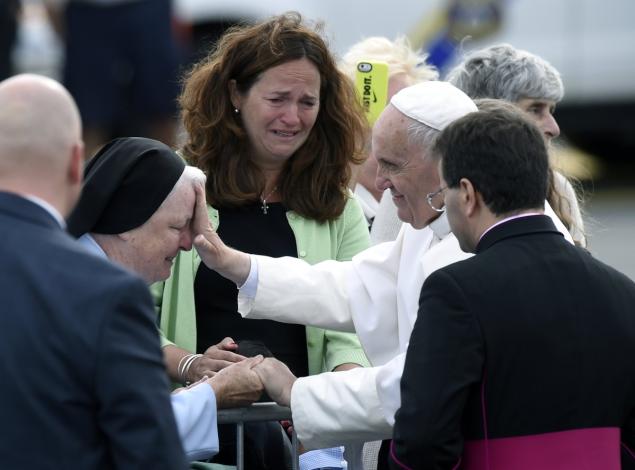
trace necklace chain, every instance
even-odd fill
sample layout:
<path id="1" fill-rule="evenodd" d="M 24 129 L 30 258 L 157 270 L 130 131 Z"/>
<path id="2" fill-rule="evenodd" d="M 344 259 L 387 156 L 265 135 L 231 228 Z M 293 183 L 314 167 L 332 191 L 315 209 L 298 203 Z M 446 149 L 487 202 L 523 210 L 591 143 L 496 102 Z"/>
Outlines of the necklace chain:
<path id="1" fill-rule="evenodd" d="M 261 209 L 263 213 L 263 214 L 267 214 L 268 210 L 267 199 L 274 194 L 277 190 L 277 184 L 268 194 L 264 196 L 261 194 L 260 198 L 262 203 Z"/>

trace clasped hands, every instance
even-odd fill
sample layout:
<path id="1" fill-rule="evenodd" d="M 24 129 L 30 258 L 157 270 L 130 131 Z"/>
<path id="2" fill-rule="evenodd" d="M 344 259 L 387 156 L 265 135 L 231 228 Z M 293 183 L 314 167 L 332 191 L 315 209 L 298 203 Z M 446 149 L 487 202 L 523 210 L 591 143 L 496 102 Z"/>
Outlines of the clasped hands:
<path id="1" fill-rule="evenodd" d="M 206 380 L 214 390 L 217 398 L 217 405 L 219 409 L 233 407 L 246 406 L 258 400 L 263 390 L 277 403 L 282 406 L 290 406 L 291 389 L 296 378 L 284 363 L 274 358 L 264 358 L 259 355 L 234 364 L 218 372 L 211 378 Z"/>
<path id="2" fill-rule="evenodd" d="M 199 380 L 193 386 L 204 381 L 210 385 L 215 393 L 218 409 L 245 406 L 258 400 L 264 390 L 274 401 L 283 406 L 289 406 L 291 389 L 296 378 L 285 364 L 274 358 L 264 358 L 260 355 L 252 358 L 247 358 L 231 351 L 237 349 L 237 344 L 230 338 L 225 338 L 219 343 L 207 349 L 204 354 L 192 364 L 192 376 Z"/>
<path id="3" fill-rule="evenodd" d="M 205 375 L 212 376 L 206 380 L 215 391 L 218 408 L 245 406 L 256 401 L 264 389 L 274 402 L 282 406 L 290 406 L 291 389 L 296 378 L 285 364 L 273 358 L 263 359 L 262 355 L 247 359 L 232 352 L 237 347 L 231 338 L 225 338 L 222 342 L 209 348 L 197 362 L 194 375 L 199 378 Z M 195 188 L 196 202 L 193 219 L 191 223 L 195 247 L 204 264 L 238 285 L 243 285 L 250 271 L 251 261 L 249 255 L 230 248 L 225 245 L 212 227 L 209 221 L 204 187 L 198 184 Z"/>

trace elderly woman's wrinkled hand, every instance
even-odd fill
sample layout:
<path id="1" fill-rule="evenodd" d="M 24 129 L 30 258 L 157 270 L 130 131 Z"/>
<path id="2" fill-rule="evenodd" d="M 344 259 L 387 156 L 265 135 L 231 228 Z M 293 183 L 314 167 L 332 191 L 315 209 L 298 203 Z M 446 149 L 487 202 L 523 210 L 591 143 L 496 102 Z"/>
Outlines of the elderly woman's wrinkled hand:
<path id="1" fill-rule="evenodd" d="M 206 382 L 214 389 L 218 409 L 235 407 L 246 406 L 258 400 L 263 392 L 263 385 L 258 375 L 254 372 L 253 368 L 263 361 L 263 356 L 258 356 L 246 359 L 230 366 L 217 373 Z"/>

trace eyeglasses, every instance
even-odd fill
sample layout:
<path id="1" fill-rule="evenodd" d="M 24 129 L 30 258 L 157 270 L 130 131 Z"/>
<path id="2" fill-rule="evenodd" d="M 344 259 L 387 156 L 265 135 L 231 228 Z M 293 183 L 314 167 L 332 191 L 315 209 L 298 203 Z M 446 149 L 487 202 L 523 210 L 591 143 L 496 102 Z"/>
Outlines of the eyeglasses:
<path id="1" fill-rule="evenodd" d="M 447 186 L 441 188 L 434 192 L 427 194 L 426 199 L 430 207 L 435 211 L 440 213 L 444 212 L 445 208 L 443 206 L 444 202 L 443 198 L 437 198 L 437 196 L 442 195 L 443 191 L 447 190 Z M 435 197 L 437 200 L 441 202 L 441 206 L 436 208 L 434 201 Z"/>

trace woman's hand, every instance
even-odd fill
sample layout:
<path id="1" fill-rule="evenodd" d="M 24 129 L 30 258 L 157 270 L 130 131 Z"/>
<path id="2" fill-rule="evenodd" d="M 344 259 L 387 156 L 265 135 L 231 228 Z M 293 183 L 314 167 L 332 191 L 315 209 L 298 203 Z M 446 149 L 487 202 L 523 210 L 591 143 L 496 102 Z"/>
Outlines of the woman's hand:
<path id="1" fill-rule="evenodd" d="M 231 352 L 232 344 L 236 345 L 231 338 L 225 338 L 219 344 L 209 347 L 203 355 L 194 354 L 175 345 L 166 345 L 163 349 L 164 360 L 171 380 L 182 383 L 192 383 L 198 381 L 203 377 L 212 377 L 219 371 L 237 362 L 244 360 L 244 356 Z M 188 356 L 192 362 L 188 365 Z"/>
<path id="2" fill-rule="evenodd" d="M 215 371 L 219 371 L 233 363 L 239 362 L 247 358 L 246 357 L 236 353 L 232 352 L 238 349 L 238 346 L 231 337 L 225 337 L 222 341 L 215 345 L 211 346 L 204 352 L 203 357 L 216 363 Z"/>

